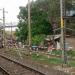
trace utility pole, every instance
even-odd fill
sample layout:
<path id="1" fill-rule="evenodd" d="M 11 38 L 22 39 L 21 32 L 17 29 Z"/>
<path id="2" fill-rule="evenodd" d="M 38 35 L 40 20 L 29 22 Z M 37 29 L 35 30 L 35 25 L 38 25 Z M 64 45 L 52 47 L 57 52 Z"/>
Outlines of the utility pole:
<path id="1" fill-rule="evenodd" d="M 10 39 L 11 37 L 11 43 L 13 47 L 13 42 L 12 31 L 12 21 L 11 23 L 11 35 Z"/>
<path id="2" fill-rule="evenodd" d="M 5 33 L 5 13 L 7 13 L 7 11 L 5 11 L 4 7 L 3 10 L 3 38 L 4 42 L 3 43 L 5 48 L 6 44 L 6 39 L 5 36 L 6 38 Z"/>
<path id="3" fill-rule="evenodd" d="M 3 7 L 3 38 L 4 42 L 3 43 L 5 48 L 5 9 Z"/>
<path id="4" fill-rule="evenodd" d="M 29 46 L 31 46 L 31 28 L 30 17 L 30 0 L 28 0 L 28 30 L 29 42 Z"/>
<path id="5" fill-rule="evenodd" d="M 4 8 L 3 9 L 0 9 L 1 10 L 2 10 L 3 18 L 1 19 L 3 22 L 2 33 L 2 38 L 4 48 L 5 46 L 5 14 L 6 12 Z"/>
<path id="6" fill-rule="evenodd" d="M 60 0 L 60 6 L 61 18 L 61 43 L 62 55 L 63 63 L 66 64 L 67 64 L 67 58 L 65 46 L 65 21 L 64 16 L 66 16 L 65 9 L 65 0 Z"/>
<path id="7" fill-rule="evenodd" d="M 12 33 L 13 35 L 12 31 L 12 27 L 13 25 L 11 21 L 11 40 L 12 38 Z"/>

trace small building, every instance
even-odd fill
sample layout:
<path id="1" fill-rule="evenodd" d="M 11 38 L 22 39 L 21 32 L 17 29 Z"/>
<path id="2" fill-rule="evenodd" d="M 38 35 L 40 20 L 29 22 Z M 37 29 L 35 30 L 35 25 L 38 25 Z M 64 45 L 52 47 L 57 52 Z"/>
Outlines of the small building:
<path id="1" fill-rule="evenodd" d="M 48 35 L 47 38 L 44 39 L 48 42 L 51 42 L 53 44 L 53 48 L 56 49 L 60 49 L 60 39 L 61 35 L 60 34 L 58 35 Z"/>
<path id="2" fill-rule="evenodd" d="M 60 34 L 58 35 L 48 35 L 47 38 L 44 39 L 47 41 L 52 42 L 55 49 L 60 50 L 61 48 L 61 35 Z M 71 50 L 69 49 L 74 50 L 75 50 L 75 37 L 69 36 L 66 35 L 66 36 L 65 40 L 66 38 L 65 43 L 65 47 L 67 50 Z"/>

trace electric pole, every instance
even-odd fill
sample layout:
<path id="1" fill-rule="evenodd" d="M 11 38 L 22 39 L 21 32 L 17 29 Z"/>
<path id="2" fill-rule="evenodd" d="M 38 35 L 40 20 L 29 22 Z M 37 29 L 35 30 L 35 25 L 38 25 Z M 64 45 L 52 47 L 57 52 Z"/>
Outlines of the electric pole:
<path id="1" fill-rule="evenodd" d="M 12 21 L 11 23 L 11 35 L 10 39 L 11 37 L 11 43 L 13 47 L 13 42 L 12 31 Z"/>
<path id="2" fill-rule="evenodd" d="M 29 42 L 29 46 L 31 46 L 31 24 L 30 21 L 31 23 L 30 18 L 30 0 L 28 0 L 28 30 Z"/>
<path id="3" fill-rule="evenodd" d="M 5 48 L 6 43 L 6 39 L 5 36 L 6 38 L 5 33 L 5 13 L 7 13 L 7 11 L 5 11 L 4 7 L 3 10 L 3 43 Z"/>
<path id="4" fill-rule="evenodd" d="M 12 21 L 11 23 L 11 40 L 12 38 Z"/>
<path id="5" fill-rule="evenodd" d="M 3 7 L 3 38 L 4 42 L 3 43 L 5 48 L 5 9 Z"/>
<path id="6" fill-rule="evenodd" d="M 66 19 L 65 21 L 64 16 L 66 16 L 65 5 L 65 0 L 60 0 L 60 5 L 61 17 L 61 43 L 62 55 L 63 63 L 66 64 L 67 64 L 67 58 L 65 46 L 65 29 Z"/>

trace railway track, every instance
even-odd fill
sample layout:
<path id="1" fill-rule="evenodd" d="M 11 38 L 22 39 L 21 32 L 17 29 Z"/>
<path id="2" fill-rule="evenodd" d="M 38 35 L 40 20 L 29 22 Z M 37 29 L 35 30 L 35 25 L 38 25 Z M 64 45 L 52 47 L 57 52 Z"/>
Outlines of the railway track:
<path id="1" fill-rule="evenodd" d="M 0 70 L 1 72 L 6 73 L 2 75 L 46 75 L 36 70 L 29 67 L 28 67 L 14 60 L 10 59 L 2 55 L 0 55 L 0 64 L 2 67 L 0 67 Z M 2 67 L 4 67 L 2 68 Z M 3 69 L 4 68 L 4 69 Z M 0 75 L 1 75 L 1 74 Z"/>
<path id="2" fill-rule="evenodd" d="M 7 71 L 0 66 L 0 75 L 10 75 Z"/>
<path id="3" fill-rule="evenodd" d="M 10 75 L 69 75 L 61 71 L 55 70 L 51 68 L 45 67 L 44 65 L 42 66 L 35 63 L 33 63 L 29 62 L 31 61 L 27 62 L 28 61 L 24 62 L 18 59 L 18 61 L 15 59 L 11 57 L 6 56 L 6 54 L 0 53 L 0 65 L 8 72 L 9 72 Z M 6 64 L 5 65 L 5 63 L 6 63 Z"/>
<path id="4" fill-rule="evenodd" d="M 49 71 L 48 68 L 44 69 L 44 67 L 42 68 L 39 66 L 38 68 L 36 64 L 34 67 L 31 67 L 29 65 L 27 66 L 24 65 L 24 64 L 22 64 L 14 60 L 13 60 L 12 59 L 8 58 L 0 54 L 0 64 L 9 73 L 9 75 L 69 75 L 63 72 L 60 71 L 58 71 L 51 68 Z M 33 64 L 31 66 L 33 66 Z M 36 67 L 36 69 L 34 67 Z M 26 64 L 26 63 L 25 64 Z M 29 67 L 28 66 L 29 66 Z"/>

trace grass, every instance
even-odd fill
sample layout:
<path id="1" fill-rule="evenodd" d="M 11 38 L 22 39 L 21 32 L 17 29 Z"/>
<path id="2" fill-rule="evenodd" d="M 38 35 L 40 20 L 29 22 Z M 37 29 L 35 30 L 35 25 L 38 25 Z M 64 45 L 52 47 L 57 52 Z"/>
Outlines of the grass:
<path id="1" fill-rule="evenodd" d="M 75 61 L 73 60 L 69 60 L 68 63 L 71 67 L 75 67 Z"/>
<path id="2" fill-rule="evenodd" d="M 75 51 L 71 50 L 69 50 L 68 52 L 67 50 L 67 55 L 71 57 L 75 57 Z M 58 55 L 62 55 L 62 51 L 60 50 L 54 50 L 53 49 L 52 54 Z"/>
<path id="3" fill-rule="evenodd" d="M 54 50 L 53 49 L 52 54 L 59 55 L 63 54 L 62 53 L 62 51 L 60 50 Z"/>
<path id="4" fill-rule="evenodd" d="M 8 49 L 10 50 L 6 52 L 9 54 L 10 54 L 15 57 L 19 57 L 18 51 L 15 49 Z"/>
<path id="5" fill-rule="evenodd" d="M 32 58 L 34 61 L 38 61 L 46 64 L 58 65 L 61 64 L 61 59 L 59 58 L 49 58 L 45 56 L 41 55 L 37 56 L 37 54 L 32 54 Z"/>
<path id="6" fill-rule="evenodd" d="M 70 51 L 67 52 L 68 55 L 72 57 L 75 57 L 75 51 L 70 50 Z"/>
<path id="7" fill-rule="evenodd" d="M 60 58 L 55 57 L 47 58 L 49 57 L 42 55 L 38 55 L 37 57 L 37 54 L 33 54 L 31 55 L 32 59 L 32 60 L 40 62 L 46 64 L 55 66 L 53 65 L 61 65 L 62 63 L 62 59 Z M 68 60 L 68 65 L 72 67 L 75 67 L 75 61 L 73 60 Z"/>
<path id="8" fill-rule="evenodd" d="M 61 65 L 62 63 L 62 59 L 58 57 L 53 57 L 47 58 L 49 57 L 41 54 L 37 55 L 38 54 L 34 53 L 29 56 L 28 53 L 22 53 L 21 51 L 21 53 L 24 59 L 26 55 L 28 58 L 26 59 L 30 58 L 34 61 L 36 61 L 44 64 L 53 65 L 53 66 L 56 65 Z M 19 57 L 19 55 L 17 51 L 18 50 L 13 49 L 15 50 L 9 50 L 10 54 L 16 57 L 16 56 Z M 69 51 L 67 52 L 68 56 L 75 57 L 75 51 Z M 75 67 L 75 61 L 73 60 L 68 60 L 68 64 L 73 67 Z M 62 53 L 62 51 L 58 50 L 59 51 L 54 50 L 53 52 L 52 50 L 52 54 L 59 55 L 63 54 Z"/>

